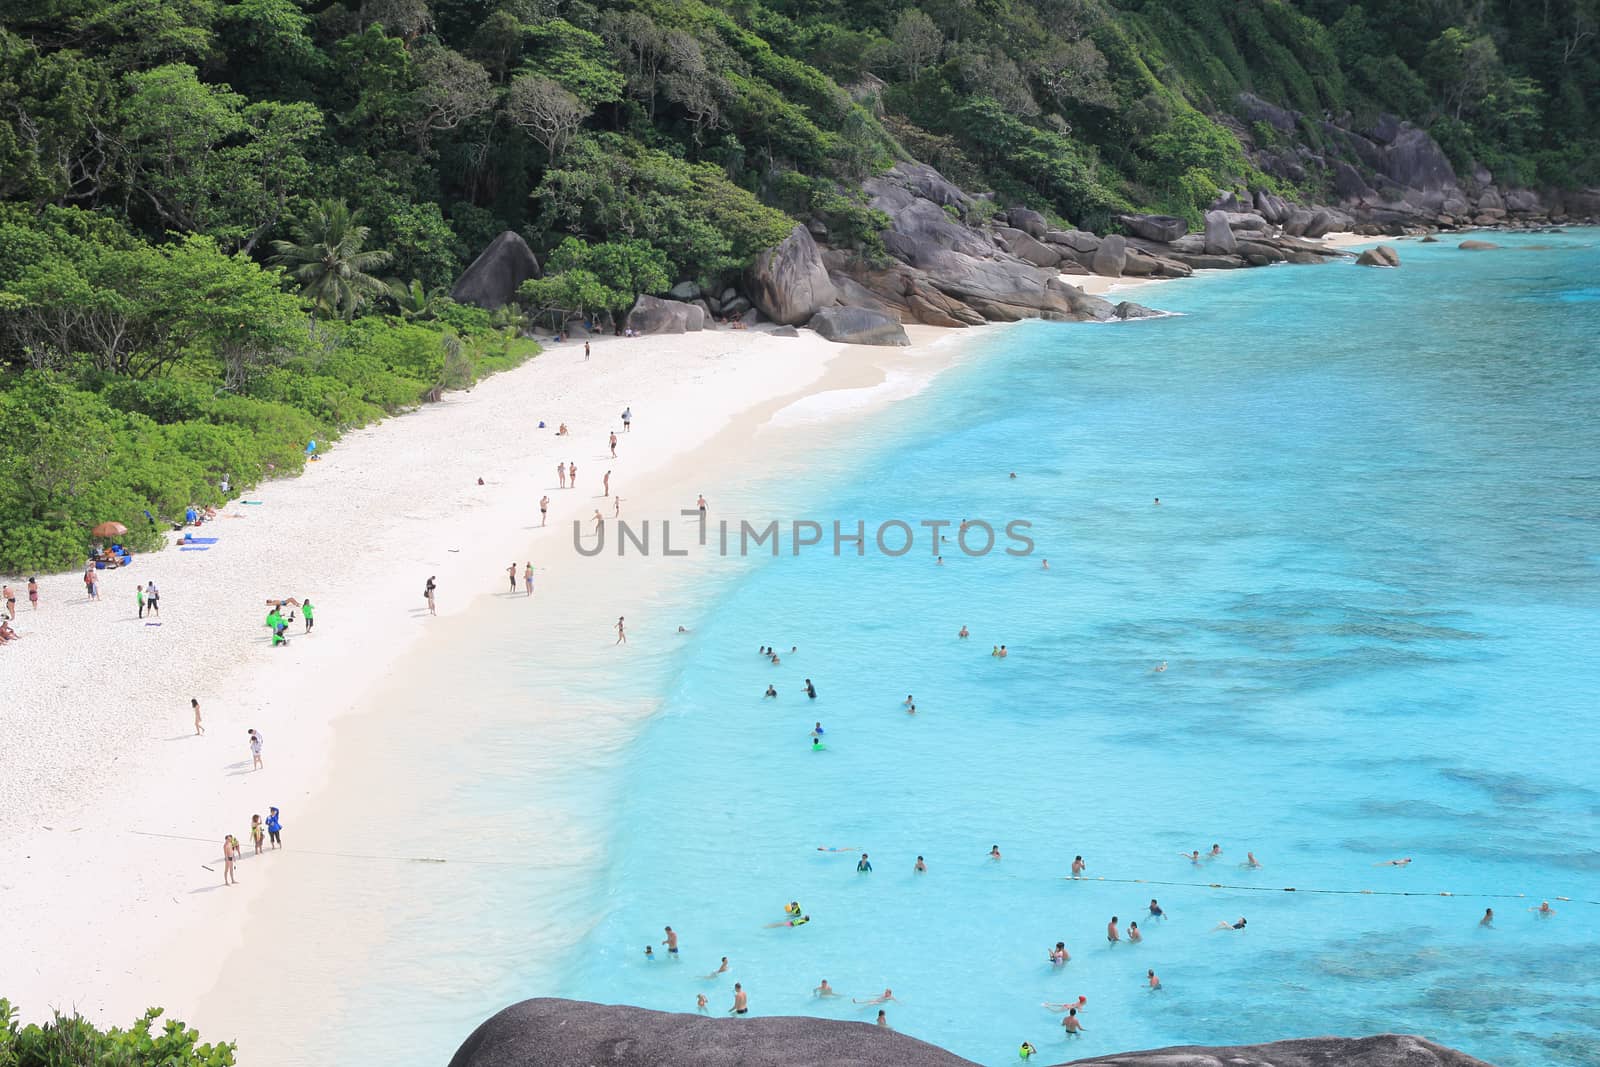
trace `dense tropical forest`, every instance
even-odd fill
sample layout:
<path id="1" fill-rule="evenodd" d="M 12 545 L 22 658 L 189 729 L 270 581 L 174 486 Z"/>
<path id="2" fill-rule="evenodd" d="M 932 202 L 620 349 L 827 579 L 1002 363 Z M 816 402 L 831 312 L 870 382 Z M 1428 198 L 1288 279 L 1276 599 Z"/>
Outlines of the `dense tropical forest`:
<path id="1" fill-rule="evenodd" d="M 535 353 L 519 328 L 539 305 L 616 311 L 681 279 L 724 280 L 801 221 L 821 221 L 834 245 L 876 256 L 881 218 L 863 203 L 859 181 L 907 156 L 932 164 L 961 184 L 1097 229 L 1134 207 L 1195 218 L 1217 193 L 1241 182 L 1314 198 L 1319 175 L 1298 189 L 1254 171 L 1229 125 L 1243 91 L 1306 114 L 1366 122 L 1387 111 L 1427 127 L 1459 168 L 1481 162 L 1503 182 L 1567 187 L 1600 181 L 1600 0 L 649 0 L 11 0 L 0 15 L 0 497 L 0 572 L 81 564 L 95 522 L 123 520 L 134 549 L 158 545 L 162 526 L 192 503 L 222 503 L 224 476 L 237 488 L 300 467 L 305 443 L 415 404 Z M 528 308 L 489 312 L 453 304 L 444 294 L 468 261 L 502 230 L 523 234 L 548 270 L 527 288 Z"/>

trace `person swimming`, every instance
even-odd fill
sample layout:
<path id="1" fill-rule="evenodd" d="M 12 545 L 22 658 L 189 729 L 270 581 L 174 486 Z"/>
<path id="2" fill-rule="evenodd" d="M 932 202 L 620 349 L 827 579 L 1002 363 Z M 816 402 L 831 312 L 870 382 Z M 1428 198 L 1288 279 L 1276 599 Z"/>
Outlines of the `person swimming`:
<path id="1" fill-rule="evenodd" d="M 820 736 L 812 735 L 811 739 L 812 745 L 812 751 L 824 751 L 826 746 L 822 744 Z"/>
<path id="2" fill-rule="evenodd" d="M 1393 859 L 1386 861 L 1382 861 L 1372 864 L 1375 866 L 1381 866 L 1404 867 L 1413 862 L 1411 856 L 1399 859 Z"/>
<path id="3" fill-rule="evenodd" d="M 783 910 L 785 914 L 791 917 L 802 914 L 803 910 L 797 901 L 792 901 L 785 905 Z"/>
<path id="4" fill-rule="evenodd" d="M 821 980 L 819 987 L 814 988 L 814 996 L 821 998 L 834 997 L 838 997 L 841 995 L 834 991 L 826 978 Z"/>
<path id="5" fill-rule="evenodd" d="M 958 633 L 958 638 L 963 639 L 969 638 L 970 634 L 967 626 L 963 625 Z"/>
<path id="6" fill-rule="evenodd" d="M 1138 943 L 1142 942 L 1142 935 L 1140 932 L 1136 921 L 1130 921 L 1127 932 L 1129 941 L 1133 943 Z"/>
<path id="7" fill-rule="evenodd" d="M 1486 908 L 1484 915 L 1480 920 L 1478 925 L 1482 927 L 1492 927 L 1494 916 L 1492 908 Z"/>
<path id="8" fill-rule="evenodd" d="M 1245 930 L 1247 923 L 1247 919 L 1241 916 L 1236 922 L 1230 924 L 1226 921 L 1220 921 L 1214 929 L 1217 930 Z"/>
<path id="9" fill-rule="evenodd" d="M 1548 901 L 1544 901 L 1536 908 L 1529 908 L 1528 910 L 1534 912 L 1541 918 L 1548 918 L 1554 916 L 1557 912 L 1549 905 Z"/>
<path id="10" fill-rule="evenodd" d="M 1152 898 L 1149 905 L 1149 915 L 1152 917 L 1166 919 L 1166 914 L 1155 898 Z"/>
<path id="11" fill-rule="evenodd" d="M 867 852 L 863 852 L 856 868 L 859 873 L 870 873 L 872 870 L 872 866 L 869 860 Z"/>
<path id="12" fill-rule="evenodd" d="M 1147 984 L 1149 989 L 1158 991 L 1161 987 L 1161 982 L 1152 969 L 1147 969 Z"/>
<path id="13" fill-rule="evenodd" d="M 714 979 L 728 971 L 730 967 L 728 956 L 722 956 L 719 968 L 712 972 L 701 977 L 706 980 Z"/>
<path id="14" fill-rule="evenodd" d="M 918 855 L 914 866 L 914 874 L 921 874 L 926 873 L 927 869 L 923 856 Z"/>
<path id="15" fill-rule="evenodd" d="M 1086 1005 L 1087 999 L 1086 995 L 1080 995 L 1076 1001 L 1057 1004 L 1053 1004 L 1048 1002 L 1044 1002 L 1040 1005 L 1049 1010 L 1057 1012 L 1064 1012 L 1070 1010 L 1082 1010 Z"/>
<path id="16" fill-rule="evenodd" d="M 769 684 L 763 698 L 776 698 L 778 694 L 774 686 Z"/>
<path id="17" fill-rule="evenodd" d="M 1106 934 L 1107 941 L 1112 944 L 1119 942 L 1121 938 L 1118 930 L 1118 916 L 1113 916 L 1107 925 Z"/>
<path id="18" fill-rule="evenodd" d="M 1002 856 L 998 845 L 996 843 L 991 849 L 988 855 L 990 859 L 997 861 L 1001 860 Z"/>
<path id="19" fill-rule="evenodd" d="M 895 1000 L 891 989 L 886 988 L 882 994 L 876 997 L 863 999 L 859 998 L 852 998 L 853 1003 L 868 1005 L 878 1005 Z"/>
<path id="20" fill-rule="evenodd" d="M 788 920 L 765 924 L 763 928 L 774 928 L 797 927 L 807 924 L 810 920 L 808 915 L 803 915 Z"/>
<path id="21" fill-rule="evenodd" d="M 1037 1053 L 1037 1049 L 1030 1042 L 1024 1041 L 1019 1045 L 1019 1058 L 1023 1060 L 1027 1060 L 1032 1056 Z"/>
<path id="22" fill-rule="evenodd" d="M 1219 843 L 1214 843 L 1208 855 L 1208 858 L 1219 858 L 1222 854 L 1222 850 Z"/>
<path id="23" fill-rule="evenodd" d="M 820 737 L 824 735 L 825 731 L 820 721 L 815 723 L 812 733 L 814 737 Z"/>

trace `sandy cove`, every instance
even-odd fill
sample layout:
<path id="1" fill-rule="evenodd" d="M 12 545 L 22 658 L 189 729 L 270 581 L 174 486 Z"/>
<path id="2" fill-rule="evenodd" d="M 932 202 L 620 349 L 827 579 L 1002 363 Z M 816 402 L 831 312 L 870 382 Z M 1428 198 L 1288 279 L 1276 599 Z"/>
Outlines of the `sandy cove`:
<path id="1" fill-rule="evenodd" d="M 242 938 L 249 907 L 278 882 L 273 863 L 250 858 L 249 817 L 275 804 L 285 811 L 284 843 L 306 847 L 318 796 L 330 781 L 364 781 L 363 755 L 335 744 L 340 721 L 370 705 L 384 680 L 419 641 L 437 641 L 475 601 L 503 593 L 507 563 L 535 563 L 539 607 L 590 643 L 609 644 L 614 617 L 651 598 L 652 572 L 627 573 L 626 585 L 601 598 L 571 545 L 571 521 L 613 511 L 598 493 L 607 469 L 628 518 L 640 506 L 689 507 L 714 466 L 756 465 L 755 451 L 740 444 L 782 409 L 804 398 L 833 397 L 800 417 L 808 433 L 818 419 L 861 414 L 915 391 L 988 329 L 949 331 L 913 326 L 911 348 L 840 347 L 804 330 L 797 340 L 730 331 L 595 342 L 587 362 L 579 345 L 562 345 L 442 402 L 347 435 L 301 476 L 264 484 L 199 532 L 220 539 L 206 552 L 163 551 L 142 556 L 126 571 L 102 572 L 101 603 L 89 603 L 79 573 L 42 577 L 40 610 L 20 612 L 21 642 L 0 651 L 9 699 L 0 713 L 0 990 L 34 1020 L 57 1008 L 124 1026 L 153 1003 L 222 1040 L 238 1032 L 210 1025 L 233 1013 L 194 1009 Z M 264 623 L 267 597 L 313 598 L 316 630 L 306 637 L 297 619 L 287 647 L 271 649 Z M 340 934 L 340 900 L 332 900 L 294 934 L 303 947 Z M 238 887 L 222 886 L 221 840 L 230 832 L 245 846 Z M 160 620 L 137 618 L 134 585 L 154 580 L 162 592 Z M 555 466 L 570 459 L 578 464 L 579 489 L 557 490 Z M 264 770 L 252 771 L 246 729 L 264 735 Z M 421 594 L 428 575 L 437 575 L 439 617 L 429 617 Z M 207 735 L 195 737 L 189 698 L 200 699 Z M 539 530 L 538 500 L 551 497 L 549 530 Z M 619 434 L 618 459 L 608 458 L 608 434 Z M 618 415 L 631 406 L 634 426 L 625 434 Z"/>

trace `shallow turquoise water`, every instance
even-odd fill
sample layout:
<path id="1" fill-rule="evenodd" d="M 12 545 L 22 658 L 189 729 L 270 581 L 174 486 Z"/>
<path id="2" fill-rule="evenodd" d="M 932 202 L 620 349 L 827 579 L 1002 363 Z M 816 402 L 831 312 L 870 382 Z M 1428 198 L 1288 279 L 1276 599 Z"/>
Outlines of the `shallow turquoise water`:
<path id="1" fill-rule="evenodd" d="M 1025 324 L 883 421 L 870 445 L 836 449 L 787 492 L 778 518 L 1032 521 L 1036 556 L 930 559 L 926 534 L 905 558 L 785 556 L 738 578 L 701 622 L 675 670 L 669 702 L 625 755 L 598 924 L 546 993 L 689 1011 L 702 990 L 721 1014 L 740 980 L 755 1012 L 872 1020 L 877 1008 L 810 996 L 821 977 L 848 996 L 894 988 L 891 1025 L 985 1063 L 1009 1063 L 1026 1037 L 1051 1061 L 1127 1048 L 1395 1030 L 1423 1033 L 1503 1065 L 1590 1064 L 1600 1032 L 1600 789 L 1596 785 L 1600 627 L 1600 310 L 1588 285 L 1600 263 L 1593 232 L 1501 240 L 1496 254 L 1404 243 L 1401 271 L 1290 267 L 1193 281 L 1134 294 L 1184 317 L 1108 327 Z M 1087 1035 L 1069 1042 L 1041 1003 L 1082 995 Z M 670 922 L 682 937 L 682 962 L 642 958 Z M 1145 943 L 1107 946 L 1110 916 L 1140 922 Z M 867 849 L 876 868 L 868 877 L 817 845 Z M 793 898 L 813 917 L 800 929 L 764 929 Z M 774 668 L 755 654 L 762 643 L 801 649 Z M 1179 854 L 1216 842 L 1225 854 L 1196 868 Z M 1091 881 L 1064 880 L 1073 855 L 1085 856 Z M 814 720 L 825 723 L 828 751 L 807 751 Z M 1073 953 L 1064 969 L 1045 962 L 1057 939 Z M 1559 914 L 1543 921 L 1526 910 L 1547 897 Z M 1245 914 L 1246 933 L 1211 929 Z M 703 980 L 725 954 L 732 972 Z M 1147 917 L 1155 895 L 1171 918 Z"/>
<path id="2" fill-rule="evenodd" d="M 1600 795 L 1600 665 L 1600 303 L 1593 299 L 1600 233 L 1516 238 L 1492 254 L 1404 243 L 1402 269 L 1280 268 L 1209 277 L 1131 294 L 1183 317 L 1102 327 L 1033 323 L 996 333 L 973 359 L 793 472 L 776 457 L 766 484 L 733 487 L 778 509 L 748 520 L 1031 520 L 1035 556 L 931 559 L 926 530 L 907 557 L 834 558 L 819 549 L 756 564 L 704 562 L 660 614 L 692 625 L 687 639 L 637 637 L 624 670 L 595 671 L 591 634 L 536 646 L 497 608 L 419 658 L 370 742 L 402 787 L 383 806 L 409 853 L 495 862 L 397 866 L 404 890 L 374 898 L 386 934 L 322 1022 L 309 1062 L 443 1062 L 476 1022 L 522 996 L 560 995 L 691 1012 L 701 991 L 721 1015 L 742 981 L 754 1012 L 871 1020 L 878 1009 L 849 1002 L 892 986 L 891 1025 L 987 1064 L 1013 1063 L 1024 1038 L 1049 1062 L 1130 1048 L 1388 1031 L 1419 1032 L 1507 1067 L 1592 1063 L 1600 1029 Z M 541 699 L 555 691 L 587 704 L 582 760 L 549 740 Z M 1086 1036 L 1069 1041 L 1040 1002 L 1082 996 Z M 666 705 L 637 736 L 619 711 L 665 689 Z M 1108 947 L 1103 932 L 1111 915 L 1140 923 L 1146 942 Z M 682 937 L 682 961 L 642 958 L 670 922 Z M 794 898 L 813 919 L 801 929 L 765 929 Z M 876 870 L 858 877 L 851 854 L 818 854 L 817 845 L 869 850 Z M 774 668 L 755 654 L 764 643 L 801 649 Z M 1225 854 L 1197 868 L 1179 855 L 1216 842 Z M 810 991 L 824 976 L 846 999 L 822 1003 Z M 581 943 L 564 959 L 543 949 L 578 931 Z M 1053 970 L 1045 953 L 1061 939 L 1073 961 Z M 829 748 L 812 754 L 807 733 L 821 719 Z M 356 840 L 375 813 L 344 813 Z M 1543 898 L 1558 909 L 1548 921 L 1527 912 Z M 1064 878 L 1080 853 L 1090 880 Z M 1245 933 L 1211 929 L 1244 914 Z M 702 980 L 727 954 L 731 973 Z M 1171 918 L 1147 917 L 1153 895 Z"/>

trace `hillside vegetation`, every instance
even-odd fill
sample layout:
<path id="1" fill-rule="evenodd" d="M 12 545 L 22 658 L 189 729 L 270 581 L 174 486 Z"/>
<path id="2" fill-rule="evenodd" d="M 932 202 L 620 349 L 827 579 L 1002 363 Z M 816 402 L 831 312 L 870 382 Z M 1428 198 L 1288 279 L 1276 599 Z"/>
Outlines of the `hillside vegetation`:
<path id="1" fill-rule="evenodd" d="M 412 404 L 534 351 L 513 337 L 519 316 L 453 306 L 443 293 L 473 255 L 504 229 L 518 232 L 558 269 L 538 290 L 553 305 L 615 311 L 682 278 L 717 283 L 803 221 L 821 221 L 835 245 L 878 255 L 881 217 L 866 207 L 858 182 L 903 158 L 930 162 L 958 182 L 1093 229 L 1134 208 L 1197 218 L 1219 191 L 1241 185 L 1315 198 L 1328 177 L 1311 173 L 1301 189 L 1253 171 L 1230 127 L 1244 91 L 1306 114 L 1369 121 L 1386 111 L 1426 126 L 1459 167 L 1482 162 L 1503 182 L 1568 186 L 1600 181 L 1600 21 L 1595 0 L 927 0 L 48 0 L 12 0 L 0 15 L 0 366 L 0 571 L 80 563 L 94 522 L 123 520 L 136 548 L 155 545 L 157 525 L 193 502 L 220 502 L 224 474 L 238 487 L 300 464 L 304 443 Z"/>

